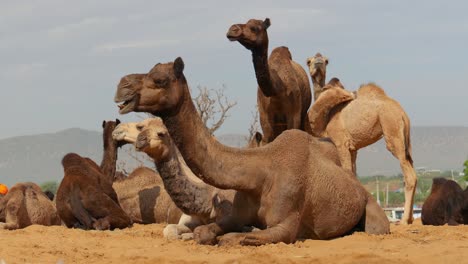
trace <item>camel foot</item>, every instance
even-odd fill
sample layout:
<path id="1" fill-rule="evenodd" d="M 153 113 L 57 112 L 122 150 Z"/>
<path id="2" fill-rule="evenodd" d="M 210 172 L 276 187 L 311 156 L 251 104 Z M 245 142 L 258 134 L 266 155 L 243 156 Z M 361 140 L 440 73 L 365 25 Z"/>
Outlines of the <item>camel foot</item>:
<path id="1" fill-rule="evenodd" d="M 14 230 L 19 229 L 19 225 L 18 224 L 6 223 L 0 223 L 0 229 L 10 230 Z"/>
<path id="2" fill-rule="evenodd" d="M 109 230 L 110 228 L 110 224 L 107 218 L 105 217 L 106 218 L 101 218 L 97 220 L 93 223 L 93 228 L 97 230 Z"/>
<path id="3" fill-rule="evenodd" d="M 163 235 L 166 239 L 171 240 L 176 240 L 180 239 L 185 240 L 190 240 L 188 239 L 184 239 L 183 235 L 188 233 L 191 234 L 192 234 L 192 232 L 187 226 L 179 224 L 168 224 L 164 229 L 163 231 Z M 189 235 L 185 236 L 186 237 Z"/>
<path id="4" fill-rule="evenodd" d="M 194 233 L 193 231 L 194 236 L 194 240 L 199 244 L 208 245 L 216 245 L 218 241 L 217 239 L 215 230 L 212 229 L 210 225 L 203 225 L 195 228 Z"/>
<path id="5" fill-rule="evenodd" d="M 194 238 L 194 234 L 192 233 L 185 233 L 180 235 L 180 239 L 184 241 L 193 240 Z"/>
<path id="6" fill-rule="evenodd" d="M 218 246 L 230 246 L 239 245 L 243 244 L 241 242 L 245 239 L 246 235 L 245 233 L 228 233 L 226 234 L 218 237 Z"/>
<path id="7" fill-rule="evenodd" d="M 253 235 L 248 235 L 241 241 L 241 245 L 246 246 L 260 246 L 269 243 L 269 242 L 257 236 Z"/>

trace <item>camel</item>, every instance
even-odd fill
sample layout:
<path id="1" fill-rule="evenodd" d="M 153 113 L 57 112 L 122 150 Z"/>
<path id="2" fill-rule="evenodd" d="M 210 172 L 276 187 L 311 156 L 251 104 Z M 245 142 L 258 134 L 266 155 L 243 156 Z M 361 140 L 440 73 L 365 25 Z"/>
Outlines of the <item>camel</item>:
<path id="1" fill-rule="evenodd" d="M 24 228 L 34 224 L 47 226 L 56 225 L 60 225 L 61 221 L 57 213 L 57 211 L 52 201 L 45 195 L 37 184 L 30 182 L 20 183 L 13 186 L 7 194 L 2 198 L 0 198 L 0 223 L 0 229 L 7 229 L 11 230 Z"/>
<path id="2" fill-rule="evenodd" d="M 211 136 L 201 120 L 192 101 L 187 82 L 183 73 L 184 63 L 180 57 L 173 62 L 156 64 L 144 77 L 124 76 L 118 85 L 114 101 L 119 104 L 119 112 L 123 114 L 131 112 L 148 112 L 162 118 L 174 142 L 191 170 L 206 183 L 221 189 L 233 189 L 238 191 L 233 204 L 233 214 L 237 217 L 228 219 L 221 224 L 211 223 L 208 231 L 215 234 L 241 231 L 243 226 L 256 226 L 263 230 L 246 233 L 230 233 L 219 237 L 218 244 L 259 245 L 278 242 L 291 243 L 300 238 L 329 239 L 347 234 L 355 230 L 362 230 L 374 234 L 389 233 L 388 221 L 382 209 L 367 213 L 366 207 L 375 202 L 354 176 L 321 154 L 320 145 L 324 142 L 300 130 L 294 129 L 285 131 L 272 142 L 264 146 L 250 149 L 241 149 L 224 146 Z M 373 218 L 385 218 L 385 222 L 369 221 Z"/>
<path id="3" fill-rule="evenodd" d="M 63 157 L 62 162 L 64 170 L 64 177 L 59 186 L 56 196 L 56 206 L 61 219 L 67 227 L 79 227 L 85 229 L 91 229 L 102 230 L 119 228 L 120 229 L 128 227 L 132 225 L 132 221 L 127 214 L 123 211 L 118 202 L 114 200 L 115 193 L 111 187 L 113 194 L 108 193 L 109 189 L 104 187 L 107 176 L 103 174 L 98 165 L 90 159 L 82 157 L 75 153 L 68 153 Z"/>
<path id="4" fill-rule="evenodd" d="M 430 195 L 426 199 L 423 205 L 421 217 L 423 225 L 442 225 L 446 224 L 451 225 L 465 224 L 468 223 L 468 190 L 463 191 L 461 187 L 454 181 L 441 178 L 435 178 L 434 177 Z"/>
<path id="5" fill-rule="evenodd" d="M 328 66 L 328 58 L 319 53 L 318 53 L 313 57 L 311 57 L 307 59 L 307 66 L 309 67 L 310 73 L 311 78 L 313 83 L 314 101 L 317 101 L 319 97 L 322 92 L 322 90 L 325 85 L 326 69 L 327 64 Z"/>
<path id="6" fill-rule="evenodd" d="M 291 54 L 288 48 L 283 46 L 273 49 L 268 59 L 268 46 L 269 42 L 267 30 L 271 23 L 269 17 L 263 21 L 254 19 L 250 19 L 246 24 L 235 24 L 230 27 L 227 33 L 227 38 L 231 41 L 236 41 L 252 52 L 252 57 L 258 85 L 257 100 L 260 117 L 260 122 L 266 143 L 272 142 L 275 138 L 285 130 L 290 129 L 299 129 L 303 130 L 308 127 L 307 112 L 311 103 L 311 91 L 309 82 L 306 71 L 299 64 L 292 60 Z"/>
<path id="7" fill-rule="evenodd" d="M 356 162 L 358 150 L 374 143 L 384 136 L 387 148 L 399 161 L 404 176 L 405 186 L 405 198 L 404 213 L 401 224 L 411 224 L 413 220 L 413 203 L 417 180 L 413 165 L 410 138 L 410 121 L 407 115 L 399 103 L 385 94 L 384 90 L 373 83 L 369 83 L 360 87 L 356 92 L 356 99 L 333 108 L 329 115 L 329 120 L 321 121 L 327 123 L 326 126 L 317 126 L 325 129 L 312 129 L 312 135 L 320 137 L 325 135 L 331 138 L 338 150 L 342 166 L 356 173 Z M 325 70 L 319 70 L 327 64 L 312 63 L 317 60 L 317 56 L 308 59 L 309 68 L 312 78 L 315 87 L 321 85 L 317 80 L 325 80 Z M 313 104 L 308 114 L 310 120 L 319 106 L 320 96 L 317 101 Z M 311 127 L 315 126 L 312 122 Z"/>
<path id="8" fill-rule="evenodd" d="M 233 199 L 235 195 L 235 191 L 231 190 L 222 190 L 206 184 L 195 176 L 187 166 L 176 146 L 173 143 L 168 133 L 167 129 L 159 118 L 151 118 L 137 123 L 123 123 L 117 126 L 113 134 L 114 140 L 124 140 L 130 143 L 135 143 L 137 150 L 145 152 L 154 160 L 159 172 L 165 188 L 173 200 L 186 216 L 183 218 L 186 222 L 182 224 L 174 225 L 168 225 L 164 231 L 165 236 L 174 232 L 178 235 L 195 229 L 195 233 L 200 234 L 195 228 L 198 226 L 221 221 L 226 217 L 231 217 Z M 196 235 L 195 240 L 201 244 L 216 244 L 215 238 L 201 235 Z M 158 151 L 158 149 L 164 149 L 164 151 Z M 147 144 L 143 144 L 145 139 Z M 186 227 L 190 227 L 188 231 Z"/>

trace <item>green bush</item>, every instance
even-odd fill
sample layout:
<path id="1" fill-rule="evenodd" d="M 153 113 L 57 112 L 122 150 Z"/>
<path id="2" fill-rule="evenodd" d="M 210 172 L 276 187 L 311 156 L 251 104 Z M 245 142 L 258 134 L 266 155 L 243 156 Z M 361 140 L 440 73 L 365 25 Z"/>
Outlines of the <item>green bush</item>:
<path id="1" fill-rule="evenodd" d="M 55 195 L 57 191 L 59 183 L 55 181 L 49 181 L 41 184 L 40 186 L 43 192 L 48 191 L 52 192 Z"/>

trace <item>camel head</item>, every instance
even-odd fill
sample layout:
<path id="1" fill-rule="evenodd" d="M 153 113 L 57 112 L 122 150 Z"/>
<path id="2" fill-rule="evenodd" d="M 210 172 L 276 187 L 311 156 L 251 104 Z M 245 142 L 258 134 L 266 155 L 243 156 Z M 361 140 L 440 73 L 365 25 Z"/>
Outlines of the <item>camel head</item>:
<path id="1" fill-rule="evenodd" d="M 311 78 L 319 83 L 323 83 L 325 81 L 326 73 L 326 68 L 328 64 L 328 58 L 324 56 L 323 56 L 319 53 L 318 53 L 313 57 L 311 57 L 307 59 L 307 64 Z"/>
<path id="2" fill-rule="evenodd" d="M 156 161 L 163 161 L 170 157 L 169 156 L 171 148 L 171 141 L 168 130 L 160 118 L 153 118 L 144 121 L 144 123 L 140 123 L 136 126 L 142 131 L 138 134 L 135 144 L 135 148 L 139 151 L 145 152 L 150 156 Z"/>
<path id="3" fill-rule="evenodd" d="M 140 132 L 141 131 L 137 129 L 137 122 L 131 122 L 127 123 L 122 123 L 117 126 L 112 133 L 112 136 L 114 140 L 119 141 L 125 141 L 128 143 L 135 143 L 137 137 Z"/>
<path id="4" fill-rule="evenodd" d="M 261 49 L 268 49 L 268 38 L 267 29 L 271 25 L 269 17 L 267 18 L 263 21 L 261 20 L 251 19 L 245 24 L 235 24 L 230 27 L 227 33 L 227 38 L 231 41 L 237 41 L 241 44 L 246 48 L 250 50 Z"/>
<path id="5" fill-rule="evenodd" d="M 116 127 L 120 124 L 120 120 L 118 119 L 114 120 L 116 121 L 108 121 L 104 120 L 102 123 L 103 132 L 103 136 L 104 144 L 109 144 L 108 140 L 106 139 L 110 139 L 113 132 Z M 128 143 L 125 141 L 113 139 L 117 143 L 117 147 L 120 147 Z"/>
<path id="6" fill-rule="evenodd" d="M 115 140 L 120 141 L 124 141 L 128 143 L 134 144 L 136 142 L 138 135 L 142 130 L 144 128 L 148 126 L 152 119 L 160 119 L 158 118 L 149 118 L 140 122 L 136 122 L 120 123 L 114 130 L 112 134 L 112 138 Z"/>
<path id="7" fill-rule="evenodd" d="M 320 100 L 324 100 L 328 101 L 328 104 L 336 104 L 353 100 L 355 99 L 355 94 L 349 91 L 345 90 L 343 85 L 338 78 L 334 77 L 323 87 L 323 91 L 316 103 Z"/>
<path id="8" fill-rule="evenodd" d="M 184 96 L 184 89 L 187 85 L 184 75 L 183 76 L 184 62 L 179 56 L 174 62 L 156 64 L 147 74 L 131 74 L 123 77 L 118 85 L 114 101 L 119 104 L 119 114 L 125 114 L 131 112 L 149 112 L 156 115 L 171 114 L 175 111 L 183 100 Z"/>

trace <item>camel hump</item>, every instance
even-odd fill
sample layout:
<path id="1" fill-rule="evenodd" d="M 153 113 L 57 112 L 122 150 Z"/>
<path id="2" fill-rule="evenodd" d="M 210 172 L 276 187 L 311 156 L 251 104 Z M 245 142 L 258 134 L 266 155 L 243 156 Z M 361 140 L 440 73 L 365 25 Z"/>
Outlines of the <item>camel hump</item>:
<path id="1" fill-rule="evenodd" d="M 292 56 L 287 46 L 281 46 L 274 49 L 271 54 L 271 58 L 280 58 L 292 60 Z"/>
<path id="2" fill-rule="evenodd" d="M 366 96 L 379 97 L 386 96 L 386 94 L 384 90 L 380 87 L 374 83 L 370 83 L 362 85 L 361 85 L 357 92 L 358 92 L 358 96 Z"/>
<path id="3" fill-rule="evenodd" d="M 448 180 L 444 178 L 433 178 L 433 186 L 435 186 L 439 187 L 447 182 Z"/>

